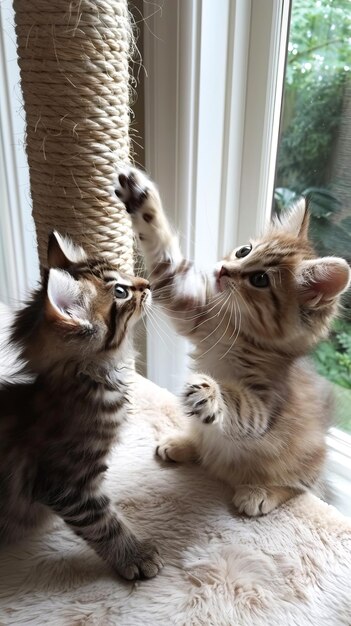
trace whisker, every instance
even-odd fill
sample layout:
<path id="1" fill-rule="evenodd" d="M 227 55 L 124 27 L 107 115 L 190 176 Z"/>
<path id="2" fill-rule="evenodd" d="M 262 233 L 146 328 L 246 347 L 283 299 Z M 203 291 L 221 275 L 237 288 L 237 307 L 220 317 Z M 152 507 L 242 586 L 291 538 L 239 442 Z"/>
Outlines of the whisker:
<path id="1" fill-rule="evenodd" d="M 253 314 L 249 306 L 242 295 L 241 295 L 239 291 L 232 287 L 232 292 L 234 295 L 234 297 L 238 297 L 240 300 L 245 306 L 249 315 L 253 320 L 255 319 Z"/>
<path id="2" fill-rule="evenodd" d="M 154 292 L 158 298 L 160 295 L 162 298 L 164 294 L 171 294 L 173 291 L 176 292 L 174 285 L 166 285 L 163 287 L 159 288 L 155 287 Z M 210 298 L 208 304 L 210 304 L 223 295 L 222 293 L 218 293 L 220 294 L 216 294 Z M 197 306 L 201 307 L 205 306 L 202 304 L 198 304 L 200 305 L 194 305 L 194 309 Z"/>
<path id="3" fill-rule="evenodd" d="M 214 302 L 211 307 L 207 308 L 205 304 L 203 307 L 203 310 L 195 315 L 184 318 L 184 316 L 174 316 L 170 315 L 169 311 L 175 313 L 177 309 L 173 309 L 164 305 L 163 303 L 158 303 L 166 312 L 168 318 L 180 321 L 184 320 L 188 321 L 192 321 L 204 316 L 211 312 L 218 304 L 223 296 L 222 297 L 222 293 L 220 298 L 215 302 Z M 213 319 L 210 317 L 203 321 L 208 321 L 208 319 Z M 194 310 L 192 309 L 188 312 L 190 313 Z"/>
<path id="4" fill-rule="evenodd" d="M 216 312 L 215 314 L 209 317 L 206 317 L 205 320 L 194 326 L 193 330 L 197 329 L 204 324 L 208 322 L 218 316 L 220 312 Z M 228 300 L 230 296 L 230 294 L 229 294 L 226 299 L 221 308 L 222 311 L 223 306 Z M 217 327 L 218 329 L 218 326 Z"/>
<path id="5" fill-rule="evenodd" d="M 163 304 L 163 302 L 167 303 L 171 303 L 175 299 L 182 296 L 176 293 L 172 296 L 172 291 L 175 290 L 173 286 L 169 287 L 170 286 L 162 288 L 161 290 L 156 288 L 153 293 L 155 300 Z M 211 297 L 205 302 L 196 304 L 194 300 L 193 309 L 202 309 L 202 310 L 206 307 L 216 303 L 218 301 L 223 297 L 223 293 L 219 293 Z M 172 310 L 170 306 L 169 310 Z"/>
<path id="6" fill-rule="evenodd" d="M 239 336 L 241 327 L 241 314 L 239 306 L 238 306 L 237 310 L 239 315 L 239 323 L 237 327 L 237 331 L 234 338 L 232 343 L 225 353 L 220 357 L 220 361 L 221 360 L 231 351 Z M 235 326 L 236 324 L 236 315 L 235 317 Z M 233 301 L 235 305 L 236 306 L 235 300 Z"/>
<path id="7" fill-rule="evenodd" d="M 149 310 L 147 314 L 147 319 L 150 323 L 151 327 L 155 332 L 165 347 L 166 347 L 168 354 L 171 354 L 169 348 L 169 344 L 168 346 L 161 334 L 160 329 L 157 324 L 157 320 L 153 317 L 152 316 L 150 310 Z M 167 335 L 168 340 L 169 339 L 169 335 Z M 172 343 L 173 343 L 174 346 L 174 340 Z M 147 331 L 147 326 L 146 329 Z"/>
<path id="8" fill-rule="evenodd" d="M 227 303 L 230 298 L 230 294 L 229 293 L 222 305 L 218 313 L 217 313 L 212 317 L 220 316 L 221 313 L 224 307 Z M 206 337 L 201 340 L 201 342 L 202 342 L 208 339 L 212 334 L 216 332 L 222 321 L 222 319 L 220 319 L 218 324 L 216 328 L 209 333 Z M 204 320 L 207 321 L 209 320 Z"/>
<path id="9" fill-rule="evenodd" d="M 231 320 L 230 315 L 228 321 L 228 322 L 226 327 L 220 338 L 218 339 L 214 345 L 210 346 L 210 347 L 208 350 L 201 354 L 202 358 L 205 355 L 218 345 L 218 344 L 223 338 L 228 329 Z M 220 324 L 219 324 L 216 329 L 216 330 L 218 329 Z M 229 299 L 229 296 L 228 297 Z"/>

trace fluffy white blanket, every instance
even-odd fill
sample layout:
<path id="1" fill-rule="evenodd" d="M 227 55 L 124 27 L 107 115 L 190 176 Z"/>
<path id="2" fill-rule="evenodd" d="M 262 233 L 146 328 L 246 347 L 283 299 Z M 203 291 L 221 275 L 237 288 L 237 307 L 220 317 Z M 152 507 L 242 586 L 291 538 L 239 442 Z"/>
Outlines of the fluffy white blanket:
<path id="1" fill-rule="evenodd" d="M 114 449 L 107 479 L 109 492 L 128 518 L 157 542 L 165 560 L 165 567 L 156 579 L 134 583 L 120 581 L 81 540 L 77 538 L 57 519 L 45 533 L 0 553 L 0 625 L 111 626 L 161 626 L 170 624 L 178 626 L 324 626 L 351 626 L 351 521 L 313 496 L 300 496 L 266 517 L 251 519 L 236 516 L 230 504 L 231 494 L 225 486 L 210 479 L 200 467 L 159 463 L 154 456 L 155 443 L 160 434 L 174 425 L 178 418 L 175 397 L 142 378 L 137 378 L 137 407 L 124 431 L 120 444 Z"/>

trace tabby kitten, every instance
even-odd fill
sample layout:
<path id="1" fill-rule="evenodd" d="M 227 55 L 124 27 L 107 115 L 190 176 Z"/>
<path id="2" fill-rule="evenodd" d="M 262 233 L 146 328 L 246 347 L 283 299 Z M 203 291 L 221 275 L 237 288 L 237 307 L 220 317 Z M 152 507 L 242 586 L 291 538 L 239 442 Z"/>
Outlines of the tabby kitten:
<path id="1" fill-rule="evenodd" d="M 179 332 L 194 344 L 195 372 L 184 389 L 183 400 L 186 413 L 190 416 L 188 432 L 172 434 L 158 446 L 157 453 L 162 459 L 182 462 L 199 460 L 215 476 L 229 483 L 233 490 L 233 503 L 238 510 L 250 516 L 265 514 L 293 496 L 311 488 L 323 496 L 322 472 L 326 454 L 325 434 L 331 417 L 330 395 L 325 382 L 318 378 L 306 356 L 321 338 L 326 337 L 330 323 L 337 312 L 339 296 L 349 285 L 350 269 L 343 259 L 332 257 L 316 258 L 308 237 L 308 213 L 303 199 L 280 221 L 275 219 L 262 236 L 235 250 L 219 263 L 211 276 L 197 271 L 181 254 L 177 238 L 169 226 L 156 187 L 144 174 L 134 169 L 119 171 L 116 194 L 123 200 L 130 215 L 150 272 L 154 298 L 170 316 Z"/>
<path id="2" fill-rule="evenodd" d="M 114 570 L 127 579 L 156 576 L 161 563 L 157 550 L 148 542 L 137 539 L 103 491 L 103 475 L 107 468 L 106 459 L 126 414 L 130 384 L 126 363 L 131 355 L 130 329 L 150 300 L 149 284 L 146 280 L 124 275 L 112 264 L 101 258 L 87 258 L 84 251 L 54 233 L 49 240 L 47 271 L 41 286 L 26 306 L 18 312 L 12 328 L 11 345 L 18 348 L 24 367 L 19 380 L 13 379 L 0 387 L 0 542 L 17 539 L 41 523 L 50 511 L 60 516 L 73 531 L 87 542 Z"/>

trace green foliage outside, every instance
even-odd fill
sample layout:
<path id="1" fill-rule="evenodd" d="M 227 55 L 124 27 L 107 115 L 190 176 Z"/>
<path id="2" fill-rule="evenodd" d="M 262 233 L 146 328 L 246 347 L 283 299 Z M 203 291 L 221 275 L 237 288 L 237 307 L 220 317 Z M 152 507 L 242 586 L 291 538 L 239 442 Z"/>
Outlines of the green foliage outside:
<path id="1" fill-rule="evenodd" d="M 327 378 L 335 385 L 336 405 L 336 420 L 338 425 L 347 430 L 351 431 L 351 324 L 343 320 L 339 319 L 334 322 L 329 341 L 324 341 L 320 343 L 314 354 L 314 359 L 317 371 L 323 376 Z"/>
<path id="2" fill-rule="evenodd" d="M 341 210 L 341 204 L 331 191 L 325 188 L 309 187 L 301 189 L 298 193 L 286 188 L 276 187 L 274 197 L 275 205 L 274 209 L 278 214 L 290 205 L 302 195 L 308 199 L 310 218 L 310 235 L 314 243 L 315 249 L 321 256 L 326 255 L 338 255 L 344 258 L 351 264 L 351 216 L 335 221 Z M 351 319 L 351 308 L 350 310 L 350 321 Z"/>
<path id="3" fill-rule="evenodd" d="M 339 126 L 345 83 L 350 78 L 351 64 L 351 4 L 349 0 L 293 0 L 286 73 L 283 130 L 279 151 L 277 178 L 279 187 L 287 187 L 298 193 L 307 187 L 316 186 L 324 186 L 327 179 L 330 159 L 330 151 Z"/>
<path id="4" fill-rule="evenodd" d="M 330 336 L 330 340 L 321 342 L 314 356 L 315 362 L 319 373 L 326 377 L 332 382 L 347 389 L 351 389 L 351 325 L 343 320 L 335 320 Z"/>
<path id="5" fill-rule="evenodd" d="M 338 180 L 333 179 L 332 164 L 345 98 L 345 90 L 351 81 L 351 0 L 293 0 L 286 75 L 282 126 L 278 157 L 274 209 L 278 213 L 282 211 L 301 195 L 308 197 L 311 216 L 310 234 L 319 255 L 339 255 L 351 262 L 351 215 L 346 216 L 336 191 Z M 343 319 L 335 322 L 329 341 L 322 341 L 313 355 L 318 371 L 336 385 L 339 424 L 344 428 L 351 431 L 351 294 L 347 294 L 343 303 Z"/>

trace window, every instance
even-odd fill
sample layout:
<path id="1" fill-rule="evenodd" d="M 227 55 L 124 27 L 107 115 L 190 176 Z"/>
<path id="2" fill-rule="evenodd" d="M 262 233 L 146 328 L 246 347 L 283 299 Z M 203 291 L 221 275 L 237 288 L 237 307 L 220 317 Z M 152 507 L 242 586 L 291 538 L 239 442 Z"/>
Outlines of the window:
<path id="1" fill-rule="evenodd" d="M 351 2 L 347 0 L 293 0 L 284 87 L 284 97 L 274 193 L 274 211 L 279 213 L 301 194 L 308 196 L 311 216 L 311 235 L 317 252 L 321 255 L 339 255 L 351 263 Z M 336 420 L 339 427 L 351 433 L 351 291 L 344 296 L 341 318 L 334 322 L 329 341 L 323 341 L 315 351 L 314 360 L 318 371 L 332 383 L 336 393 Z"/>

